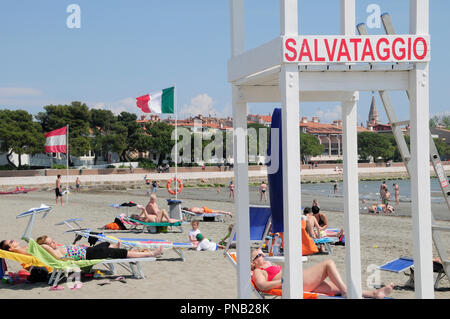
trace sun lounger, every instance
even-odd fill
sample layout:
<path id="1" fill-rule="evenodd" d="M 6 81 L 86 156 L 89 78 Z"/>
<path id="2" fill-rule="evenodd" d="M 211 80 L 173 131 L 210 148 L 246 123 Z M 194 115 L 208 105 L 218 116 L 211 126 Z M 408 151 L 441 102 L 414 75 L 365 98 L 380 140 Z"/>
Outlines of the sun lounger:
<path id="1" fill-rule="evenodd" d="M 141 263 L 144 262 L 154 261 L 157 259 L 153 257 L 140 258 L 114 259 L 79 260 L 78 261 L 72 260 L 60 260 L 55 258 L 39 245 L 32 239 L 30 238 L 27 252 L 38 259 L 42 263 L 47 266 L 51 267 L 53 271 L 48 283 L 53 285 L 55 287 L 61 279 L 61 276 L 67 276 L 71 272 L 81 272 L 81 269 L 90 268 L 95 265 L 105 265 L 110 271 L 115 272 L 115 265 L 120 265 L 131 272 L 134 277 L 143 279 L 145 276 L 142 270 Z"/>
<path id="2" fill-rule="evenodd" d="M 129 208 L 138 206 L 132 202 L 127 203 L 117 204 L 110 204 L 109 207 L 120 208 L 126 208 L 126 215 L 124 214 L 117 216 L 121 221 L 125 225 L 131 226 L 131 230 L 137 230 L 143 232 L 146 230 L 151 233 L 155 233 L 157 227 L 178 227 L 181 233 L 183 231 L 182 222 L 170 223 L 165 222 L 157 223 L 148 223 L 132 218 L 129 214 Z"/>
<path id="3" fill-rule="evenodd" d="M 407 257 L 400 257 L 391 261 L 390 261 L 383 265 L 378 267 L 380 270 L 398 273 L 403 272 L 409 277 L 405 285 L 414 288 L 414 259 Z M 443 266 L 440 263 L 433 261 L 433 271 L 437 273 L 437 276 L 435 281 L 434 288 L 437 289 L 439 285 L 440 280 L 446 276 Z M 411 272 L 406 273 L 407 269 Z"/>

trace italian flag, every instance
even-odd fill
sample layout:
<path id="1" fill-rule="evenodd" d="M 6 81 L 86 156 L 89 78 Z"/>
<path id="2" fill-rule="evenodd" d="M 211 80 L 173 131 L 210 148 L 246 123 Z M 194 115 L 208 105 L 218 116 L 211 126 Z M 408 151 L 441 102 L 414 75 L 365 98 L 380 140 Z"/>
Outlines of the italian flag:
<path id="1" fill-rule="evenodd" d="M 145 113 L 174 113 L 174 105 L 175 87 L 170 87 L 158 92 L 153 93 L 141 96 L 136 99 L 137 107 L 141 109 Z"/>
<path id="2" fill-rule="evenodd" d="M 67 126 L 66 126 L 56 130 L 54 130 L 44 134 L 45 138 L 46 136 L 45 151 L 47 153 L 67 153 L 67 138 L 66 140 L 67 132 Z"/>

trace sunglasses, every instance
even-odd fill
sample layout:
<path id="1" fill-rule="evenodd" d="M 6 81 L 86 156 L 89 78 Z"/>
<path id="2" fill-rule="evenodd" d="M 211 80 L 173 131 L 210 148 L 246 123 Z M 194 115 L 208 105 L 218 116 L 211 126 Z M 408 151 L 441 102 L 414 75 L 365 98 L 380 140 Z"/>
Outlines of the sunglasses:
<path id="1" fill-rule="evenodd" d="M 260 257 L 265 256 L 264 253 L 260 253 L 256 255 L 253 260 L 254 261 Z"/>

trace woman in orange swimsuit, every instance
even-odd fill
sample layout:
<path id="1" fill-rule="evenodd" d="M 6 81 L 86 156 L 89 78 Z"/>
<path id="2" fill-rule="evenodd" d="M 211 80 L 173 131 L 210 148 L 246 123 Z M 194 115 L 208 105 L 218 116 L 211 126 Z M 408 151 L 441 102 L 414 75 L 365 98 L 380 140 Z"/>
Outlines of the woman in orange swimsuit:
<path id="1" fill-rule="evenodd" d="M 325 295 L 337 295 L 346 296 L 347 290 L 345 283 L 343 282 L 336 266 L 333 260 L 329 259 L 303 270 L 303 287 L 304 291 L 327 294 Z M 262 291 L 267 291 L 282 287 L 282 267 L 273 265 L 268 261 L 264 259 L 264 254 L 260 249 L 252 250 L 251 257 L 251 265 L 253 273 L 253 279 L 257 288 Z M 376 290 L 366 291 L 362 292 L 363 297 L 381 299 L 390 294 L 394 286 L 392 282 L 391 284 Z M 324 280 L 329 277 L 329 281 Z"/>

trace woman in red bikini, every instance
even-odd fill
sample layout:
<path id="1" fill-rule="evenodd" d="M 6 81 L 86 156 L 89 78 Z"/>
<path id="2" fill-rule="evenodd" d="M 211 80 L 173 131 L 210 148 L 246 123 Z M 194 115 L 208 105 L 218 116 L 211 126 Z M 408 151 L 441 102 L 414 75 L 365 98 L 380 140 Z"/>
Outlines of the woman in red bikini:
<path id="1" fill-rule="evenodd" d="M 329 259 L 303 270 L 303 287 L 304 291 L 326 294 L 331 296 L 338 295 L 345 297 L 347 291 L 346 286 L 342 280 L 337 268 L 333 260 Z M 273 265 L 268 261 L 264 259 L 264 253 L 259 249 L 251 251 L 251 264 L 253 275 L 253 279 L 257 288 L 262 291 L 267 291 L 282 287 L 282 268 L 277 265 Z M 381 299 L 392 292 L 394 286 L 392 282 L 391 284 L 376 290 L 366 291 L 362 292 L 363 297 Z M 329 281 L 324 280 L 329 277 Z"/>

